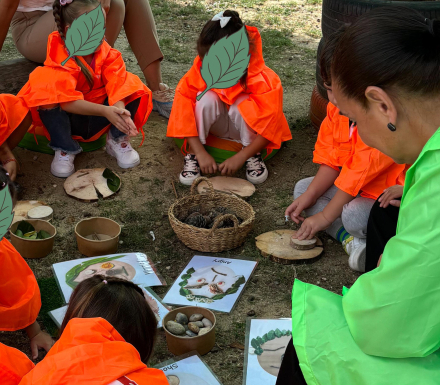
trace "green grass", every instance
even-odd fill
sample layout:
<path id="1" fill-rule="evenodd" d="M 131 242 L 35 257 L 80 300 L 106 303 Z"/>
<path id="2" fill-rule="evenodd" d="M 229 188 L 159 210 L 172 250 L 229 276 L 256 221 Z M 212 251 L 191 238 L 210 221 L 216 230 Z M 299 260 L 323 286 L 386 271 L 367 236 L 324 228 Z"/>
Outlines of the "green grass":
<path id="1" fill-rule="evenodd" d="M 51 277 L 52 278 L 42 278 L 37 280 L 40 290 L 41 295 L 42 305 L 39 315 L 39 318 L 43 323 L 48 333 L 54 337 L 57 337 L 58 331 L 57 327 L 48 314 L 48 312 L 59 308 L 64 305 L 64 301 L 57 284 L 55 278 Z"/>

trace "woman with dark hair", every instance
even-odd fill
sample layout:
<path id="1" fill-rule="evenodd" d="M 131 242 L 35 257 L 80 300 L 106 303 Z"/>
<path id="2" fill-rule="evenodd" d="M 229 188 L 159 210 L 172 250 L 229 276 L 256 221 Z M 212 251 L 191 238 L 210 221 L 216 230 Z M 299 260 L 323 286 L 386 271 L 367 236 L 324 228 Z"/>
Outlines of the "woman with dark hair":
<path id="1" fill-rule="evenodd" d="M 46 356 L 20 383 L 24 385 L 75 384 L 116 385 L 120 384 L 157 385 L 169 385 L 163 371 L 148 368 L 146 364 L 151 356 L 154 346 L 157 324 L 155 316 L 148 304 L 141 288 L 129 281 L 118 278 L 95 276 L 81 282 L 73 293 L 60 331 L 61 337 Z"/>
<path id="2" fill-rule="evenodd" d="M 333 94 L 342 113 L 357 124 L 359 135 L 366 144 L 379 150 L 401 164 L 414 164 L 407 172 L 401 204 L 396 235 L 386 245 L 379 267 L 361 276 L 349 290 L 345 288 L 342 297 L 313 285 L 295 281 L 292 297 L 292 342 L 284 358 L 277 384 L 340 385 L 392 385 L 438 385 L 440 376 L 440 308 L 438 304 L 440 288 L 440 206 L 438 202 L 440 189 L 440 21 L 426 19 L 418 13 L 405 7 L 383 7 L 362 15 L 341 37 L 334 53 L 331 73 Z"/>

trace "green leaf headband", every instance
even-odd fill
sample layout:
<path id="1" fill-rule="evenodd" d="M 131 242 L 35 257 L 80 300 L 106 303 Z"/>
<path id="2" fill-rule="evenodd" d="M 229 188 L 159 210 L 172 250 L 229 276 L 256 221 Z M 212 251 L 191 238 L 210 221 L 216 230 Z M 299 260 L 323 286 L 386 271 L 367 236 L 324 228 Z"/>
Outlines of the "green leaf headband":
<path id="1" fill-rule="evenodd" d="M 276 338 L 280 338 L 284 336 L 291 336 L 291 333 L 292 334 L 290 330 L 285 330 L 281 331 L 277 328 L 276 330 L 272 330 L 260 337 L 259 336 L 251 340 L 251 345 L 255 350 L 255 354 L 259 355 L 263 354 L 264 350 L 260 346 L 267 342 Z"/>

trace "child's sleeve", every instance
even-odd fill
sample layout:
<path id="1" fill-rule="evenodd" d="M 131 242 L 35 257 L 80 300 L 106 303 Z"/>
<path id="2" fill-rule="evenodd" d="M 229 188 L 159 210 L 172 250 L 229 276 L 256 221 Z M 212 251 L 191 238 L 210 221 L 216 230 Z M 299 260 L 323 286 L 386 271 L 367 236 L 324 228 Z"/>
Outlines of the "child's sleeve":
<path id="1" fill-rule="evenodd" d="M 321 125 L 318 135 L 313 154 L 313 162 L 322 165 L 326 165 L 338 171 L 339 171 L 339 168 L 331 162 L 331 155 L 334 150 L 333 130 L 336 123 L 335 118 L 335 113 L 338 113 L 336 108 L 329 103 L 327 107 L 327 115 Z"/>
<path id="2" fill-rule="evenodd" d="M 334 184 L 340 189 L 350 195 L 356 197 L 362 189 L 365 186 L 381 175 L 387 172 L 387 169 L 394 165 L 395 163 L 392 159 L 379 151 L 364 144 L 358 136 L 357 137 L 354 153 L 345 163 L 340 173 Z M 352 135 L 358 135 L 356 130 Z"/>
<path id="3" fill-rule="evenodd" d="M 138 98 L 145 95 L 149 95 L 149 102 L 152 103 L 152 97 L 151 92 L 142 82 L 139 77 L 126 71 L 126 67 L 120 52 L 114 49 L 111 49 L 102 67 L 102 78 L 109 101 L 109 105 L 112 106 L 119 101 L 124 101 L 125 105 Z"/>
<path id="4" fill-rule="evenodd" d="M 29 76 L 29 80 L 16 96 L 22 97 L 28 107 L 36 107 L 53 104 L 65 103 L 84 99 L 83 92 L 76 90 L 78 73 L 75 73 L 63 68 L 56 68 L 43 66 L 35 69 Z"/>

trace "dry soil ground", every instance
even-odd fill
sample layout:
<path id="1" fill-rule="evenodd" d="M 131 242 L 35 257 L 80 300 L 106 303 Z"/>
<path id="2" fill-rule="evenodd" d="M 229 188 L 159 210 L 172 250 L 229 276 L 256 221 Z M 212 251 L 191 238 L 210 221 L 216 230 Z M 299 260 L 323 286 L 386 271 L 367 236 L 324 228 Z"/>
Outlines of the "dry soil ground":
<path id="1" fill-rule="evenodd" d="M 284 110 L 294 137 L 268 164 L 270 177 L 266 183 L 258 187 L 256 193 L 250 200 L 257 213 L 255 226 L 243 247 L 223 255 L 247 256 L 259 261 L 259 265 L 234 311 L 230 314 L 218 314 L 217 343 L 213 351 L 204 357 L 224 385 L 238 385 L 242 383 L 244 351 L 229 346 L 233 343 L 244 344 L 246 319 L 251 309 L 257 318 L 289 317 L 291 312 L 290 295 L 295 278 L 318 285 L 340 294 L 343 286 L 350 286 L 358 276 L 348 268 L 347 257 L 340 245 L 321 234 L 325 244 L 325 255 L 315 263 L 282 266 L 262 258 L 255 246 L 254 238 L 261 233 L 278 228 L 276 222 L 284 218 L 284 210 L 291 201 L 293 187 L 298 180 L 315 174 L 316 167 L 311 160 L 316 134 L 310 126 L 308 118 L 309 101 L 314 82 L 316 49 L 320 36 L 321 0 L 274 1 L 266 0 L 207 1 L 150 0 L 165 57 L 162 68 L 165 81 L 173 87 L 190 67 L 195 54 L 195 41 L 204 23 L 221 9 L 237 9 L 248 24 L 261 28 L 266 64 L 280 75 L 284 88 Z M 43 307 L 39 319 L 50 331 L 55 332 L 45 313 L 61 304 L 52 276 L 51 264 L 58 262 L 81 257 L 77 249 L 73 231 L 75 223 L 87 216 L 108 216 L 123 225 L 120 252 L 141 251 L 150 255 L 170 286 L 194 253 L 181 244 L 171 228 L 166 215 L 168 207 L 175 199 L 170 180 L 175 180 L 180 197 L 190 191 L 176 183 L 182 162 L 182 156 L 173 141 L 166 138 L 166 120 L 153 112 L 144 129 L 146 133 L 145 145 L 139 149 L 142 160 L 141 166 L 124 172 L 118 168 L 115 161 L 102 150 L 77 156 L 76 168 L 108 167 L 118 172 L 123 179 L 123 189 L 113 199 L 87 204 L 71 199 L 63 191 L 63 181 L 50 175 L 51 156 L 18 149 L 14 151 L 22 167 L 18 180 L 24 189 L 24 198 L 43 200 L 54 208 L 58 234 L 53 252 L 45 259 L 28 261 L 39 281 L 43 295 Z M 123 31 L 115 45 L 122 53 L 129 70 L 142 77 Z M 28 342 L 21 332 L 0 334 L 0 341 L 29 352 Z M 172 357 L 167 348 L 163 331 L 160 331 L 152 365 Z M 1 55 L 1 60 L 20 57 L 9 36 Z M 157 293 L 162 297 L 168 288 L 158 288 Z M 152 241 L 149 231 L 155 231 L 156 241 Z M 238 176 L 245 177 L 242 170 Z"/>

